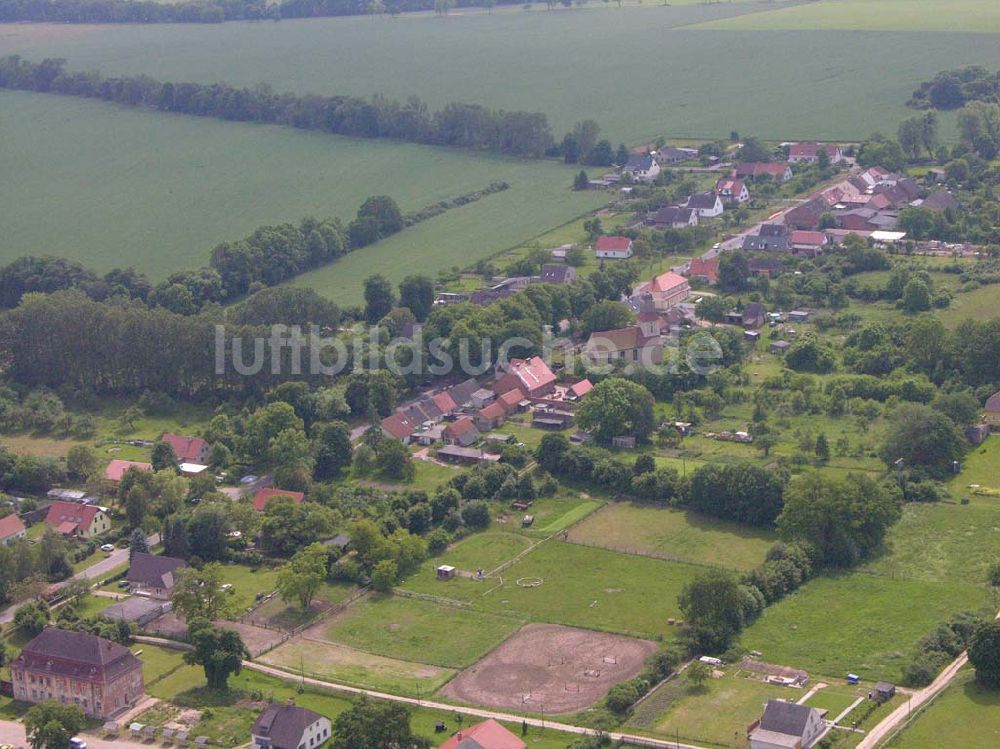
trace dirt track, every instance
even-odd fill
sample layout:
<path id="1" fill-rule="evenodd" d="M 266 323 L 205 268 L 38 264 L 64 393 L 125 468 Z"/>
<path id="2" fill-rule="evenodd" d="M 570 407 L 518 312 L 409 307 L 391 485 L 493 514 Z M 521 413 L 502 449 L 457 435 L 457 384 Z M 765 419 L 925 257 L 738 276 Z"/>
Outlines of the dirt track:
<path id="1" fill-rule="evenodd" d="M 548 714 L 572 713 L 590 706 L 602 698 L 614 684 L 638 675 L 646 658 L 656 651 L 656 643 L 617 635 L 548 624 L 529 624 L 487 656 L 461 673 L 441 690 L 442 695 L 472 704 Z"/>

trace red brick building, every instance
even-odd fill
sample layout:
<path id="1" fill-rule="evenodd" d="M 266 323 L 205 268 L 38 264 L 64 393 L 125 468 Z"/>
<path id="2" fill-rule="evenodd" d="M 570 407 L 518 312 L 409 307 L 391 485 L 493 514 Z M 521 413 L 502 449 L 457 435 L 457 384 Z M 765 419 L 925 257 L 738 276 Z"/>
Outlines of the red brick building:
<path id="1" fill-rule="evenodd" d="M 90 717 L 106 719 L 134 705 L 145 696 L 141 661 L 123 646 L 90 634 L 49 627 L 27 644 L 10 666 L 15 699 L 35 703 L 53 700 L 60 703 L 77 705 Z"/>

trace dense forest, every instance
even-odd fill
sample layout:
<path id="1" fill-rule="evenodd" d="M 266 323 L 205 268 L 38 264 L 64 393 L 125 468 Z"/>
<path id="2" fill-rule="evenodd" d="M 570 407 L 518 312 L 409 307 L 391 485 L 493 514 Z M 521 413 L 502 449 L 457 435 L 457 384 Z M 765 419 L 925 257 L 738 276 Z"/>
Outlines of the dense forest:
<path id="1" fill-rule="evenodd" d="M 440 0 L 391 0 L 387 2 L 363 0 L 286 0 L 280 3 L 269 3 L 262 0 L 193 0 L 189 2 L 166 2 L 122 0 L 0 0 L 0 22 L 30 21 L 36 22 L 91 23 L 219 23 L 227 21 L 362 15 L 395 15 L 405 12 L 436 10 L 440 12 L 455 5 L 462 7 L 492 7 L 498 4 L 521 4 L 508 0 L 493 0 L 448 2 L 443 6 Z"/>
<path id="2" fill-rule="evenodd" d="M 276 124 L 362 138 L 388 138 L 430 145 L 451 146 L 531 158 L 559 153 L 546 117 L 543 113 L 496 110 L 474 104 L 452 103 L 433 113 L 418 97 L 411 97 L 404 103 L 377 95 L 367 99 L 358 97 L 279 94 L 263 83 L 251 88 L 237 88 L 224 83 L 212 84 L 162 82 L 140 75 L 108 78 L 98 73 L 67 73 L 64 59 L 46 59 L 37 64 L 12 56 L 0 60 L 0 88 L 41 92 L 100 99 L 130 106 L 234 121 Z"/>

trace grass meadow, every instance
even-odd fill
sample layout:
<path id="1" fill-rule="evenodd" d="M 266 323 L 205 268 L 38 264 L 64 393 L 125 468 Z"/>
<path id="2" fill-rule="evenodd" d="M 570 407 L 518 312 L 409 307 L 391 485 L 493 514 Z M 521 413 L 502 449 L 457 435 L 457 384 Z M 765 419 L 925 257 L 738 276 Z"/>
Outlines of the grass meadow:
<path id="1" fill-rule="evenodd" d="M 943 744 L 945 736 L 949 746 L 962 747 L 988 747 L 1000 745 L 1000 691 L 986 689 L 977 685 L 970 670 L 962 671 L 948 689 L 920 713 L 912 723 L 886 745 L 890 749 L 935 749 Z"/>
<path id="2" fill-rule="evenodd" d="M 1000 67 L 1000 46 L 988 31 L 1000 30 L 992 0 L 960 0 L 964 13 L 928 0 L 851 1 L 811 3 L 802 8 L 766 13 L 783 5 L 749 2 L 618 8 L 595 3 L 583 9 L 456 14 L 442 19 L 426 14 L 394 19 L 348 18 L 211 25 L 88 26 L 10 25 L 0 28 L 0 54 L 17 53 L 29 58 L 66 57 L 72 69 L 100 69 L 107 73 L 144 73 L 169 80 L 226 81 L 247 86 L 266 81 L 277 90 L 368 96 L 377 93 L 404 99 L 414 93 L 436 108 L 456 99 L 506 109 L 544 111 L 560 134 L 584 117 L 595 119 L 614 142 L 640 143 L 661 135 L 674 138 L 726 137 L 734 129 L 769 139 L 861 139 L 877 129 L 892 132 L 907 113 L 905 102 L 916 85 L 940 70 L 970 64 Z M 772 16 L 818 13 L 833 17 L 799 24 L 793 34 L 772 23 Z M 837 25 L 865 26 L 887 17 L 890 28 L 878 34 L 842 29 Z M 738 15 L 730 29 L 691 26 Z M 892 6 L 873 14 L 871 6 Z"/>
<path id="3" fill-rule="evenodd" d="M 174 271 L 207 265 L 212 248 L 221 241 L 240 239 L 262 224 L 297 221 L 306 215 L 351 217 L 367 195 L 390 194 L 406 212 L 481 188 L 496 180 L 508 181 L 510 189 L 434 218 L 296 281 L 314 287 L 343 303 L 359 302 L 363 277 L 380 271 L 396 282 L 410 272 L 434 272 L 494 254 L 599 205 L 606 197 L 570 190 L 574 170 L 559 164 L 506 159 L 453 150 L 301 132 L 279 127 L 232 123 L 134 110 L 88 100 L 6 91 L 0 93 L 0 134 L 7 145 L 0 162 L 7 178 L 0 187 L 0 201 L 6 205 L 0 263 L 25 254 L 55 254 L 78 260 L 99 271 L 130 264 L 158 279 Z"/>
<path id="4" fill-rule="evenodd" d="M 400 584 L 402 589 L 454 600 L 480 611 L 499 613 L 521 620 L 562 624 L 646 637 L 669 634 L 667 619 L 680 617 L 677 599 L 682 587 L 697 575 L 702 568 L 692 565 L 611 551 L 552 540 L 539 545 L 523 558 L 500 574 L 483 581 L 460 577 L 447 582 L 436 581 L 433 563 L 428 563 Z M 544 582 L 537 587 L 521 587 L 516 581 L 529 582 L 539 578 Z"/>
<path id="5" fill-rule="evenodd" d="M 367 598 L 353 605 L 333 620 L 326 634 L 327 639 L 383 656 L 449 668 L 460 668 L 470 665 L 513 633 L 521 624 L 515 619 L 450 607 L 424 600 L 388 595 Z"/>
<path id="6" fill-rule="evenodd" d="M 774 533 L 681 510 L 627 502 L 613 502 L 571 529 L 569 537 L 571 541 L 587 545 L 627 551 L 686 562 L 748 570 L 762 563 L 767 551 L 777 538 Z"/>
<path id="7" fill-rule="evenodd" d="M 899 682 L 901 669 L 919 640 L 952 614 L 964 610 L 978 610 L 988 603 L 982 587 L 963 583 L 944 583 L 891 578 L 856 572 L 840 576 L 816 578 L 785 599 L 766 608 L 758 620 L 743 632 L 741 645 L 747 649 L 760 651 L 767 662 L 805 669 L 814 677 L 842 678 L 848 672 L 858 673 L 865 680 L 883 679 Z"/>

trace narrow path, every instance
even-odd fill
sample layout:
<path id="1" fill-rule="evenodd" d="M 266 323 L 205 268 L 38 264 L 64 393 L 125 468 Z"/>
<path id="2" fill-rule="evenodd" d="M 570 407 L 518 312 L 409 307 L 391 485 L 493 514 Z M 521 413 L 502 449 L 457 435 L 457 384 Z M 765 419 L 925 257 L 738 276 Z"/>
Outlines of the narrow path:
<path id="1" fill-rule="evenodd" d="M 832 725 L 837 725 L 846 718 L 848 714 L 865 701 L 865 697 L 859 697 L 840 714 L 832 720 Z"/>

